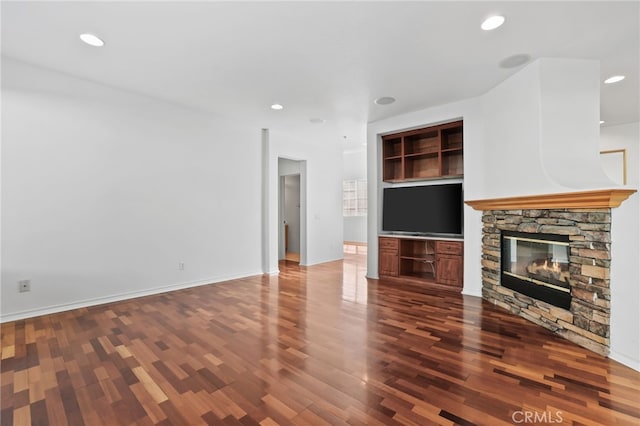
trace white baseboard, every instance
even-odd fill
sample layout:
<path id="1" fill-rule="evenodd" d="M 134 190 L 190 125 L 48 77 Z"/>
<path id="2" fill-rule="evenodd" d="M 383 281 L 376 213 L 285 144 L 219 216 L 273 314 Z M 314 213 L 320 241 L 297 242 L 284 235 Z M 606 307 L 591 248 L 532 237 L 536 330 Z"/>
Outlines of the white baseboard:
<path id="1" fill-rule="evenodd" d="M 468 291 L 464 289 L 463 290 L 461 293 L 461 294 L 471 296 L 482 298 L 482 293 L 477 291 Z"/>
<path id="2" fill-rule="evenodd" d="M 327 259 L 322 259 L 318 260 L 308 261 L 304 264 L 300 263 L 300 266 L 304 266 L 306 267 L 327 263 L 338 261 L 340 261 L 344 259 L 344 257 L 337 257 L 339 258 Z"/>
<path id="3" fill-rule="evenodd" d="M 255 273 L 221 277 L 176 284 L 138 291 L 122 293 L 113 295 L 60 304 L 5 314 L 0 314 L 0 323 L 15 321 L 45 315 L 58 313 L 66 311 L 120 301 L 174 291 L 183 289 L 211 284 L 217 284 L 232 280 L 262 275 L 262 272 L 255 272 Z"/>
<path id="4" fill-rule="evenodd" d="M 609 358 L 622 364 L 637 371 L 640 371 L 640 360 L 632 358 L 622 354 L 612 351 L 609 354 Z"/>

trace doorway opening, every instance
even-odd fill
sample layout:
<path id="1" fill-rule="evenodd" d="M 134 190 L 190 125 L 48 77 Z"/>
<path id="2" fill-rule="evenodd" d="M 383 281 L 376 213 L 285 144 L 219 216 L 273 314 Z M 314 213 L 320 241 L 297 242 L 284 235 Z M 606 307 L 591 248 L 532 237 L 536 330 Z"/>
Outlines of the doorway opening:
<path id="1" fill-rule="evenodd" d="M 284 249 L 284 260 L 287 260 L 299 263 L 300 259 L 300 174 L 288 175 L 281 177 L 283 189 L 283 217 L 284 233 L 283 237 Z"/>
<path id="2" fill-rule="evenodd" d="M 278 259 L 282 261 L 287 261 L 300 264 L 304 264 L 306 256 L 304 244 L 304 194 L 303 187 L 304 161 L 293 160 L 279 157 L 278 162 L 279 186 L 279 225 L 278 240 L 279 254 Z"/>

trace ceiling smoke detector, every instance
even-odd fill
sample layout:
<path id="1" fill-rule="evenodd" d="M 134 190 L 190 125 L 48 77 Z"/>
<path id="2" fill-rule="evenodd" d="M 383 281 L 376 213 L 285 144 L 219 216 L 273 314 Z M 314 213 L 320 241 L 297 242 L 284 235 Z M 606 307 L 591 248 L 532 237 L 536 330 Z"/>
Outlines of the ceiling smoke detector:
<path id="1" fill-rule="evenodd" d="M 527 54 L 516 54 L 503 59 L 499 62 L 499 66 L 506 69 L 513 68 L 523 65 L 530 61 L 531 56 Z"/>
<path id="2" fill-rule="evenodd" d="M 381 97 L 374 100 L 374 103 L 378 105 L 388 105 L 393 103 L 397 100 L 395 98 L 386 96 L 387 97 Z"/>

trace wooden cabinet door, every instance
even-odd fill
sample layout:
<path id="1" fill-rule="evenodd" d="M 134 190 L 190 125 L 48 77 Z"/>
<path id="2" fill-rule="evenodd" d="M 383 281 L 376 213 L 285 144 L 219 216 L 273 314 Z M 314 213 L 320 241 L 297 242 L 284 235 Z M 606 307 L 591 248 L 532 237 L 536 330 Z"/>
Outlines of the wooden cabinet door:
<path id="1" fill-rule="evenodd" d="M 397 277 L 399 268 L 399 260 L 397 252 L 392 252 L 380 250 L 379 255 L 379 274 L 382 276 L 392 276 Z"/>
<path id="2" fill-rule="evenodd" d="M 437 264 L 436 268 L 437 274 L 437 283 L 460 287 L 462 286 L 462 278 L 463 264 L 461 256 L 439 255 L 437 258 Z"/>

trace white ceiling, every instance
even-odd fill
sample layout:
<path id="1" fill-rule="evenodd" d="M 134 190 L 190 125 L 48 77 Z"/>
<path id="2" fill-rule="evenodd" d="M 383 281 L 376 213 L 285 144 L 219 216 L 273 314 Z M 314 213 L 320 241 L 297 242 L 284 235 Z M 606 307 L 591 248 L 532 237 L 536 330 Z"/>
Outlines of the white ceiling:
<path id="1" fill-rule="evenodd" d="M 2 2 L 2 55 L 72 75 L 236 119 L 298 133 L 321 132 L 346 147 L 361 146 L 366 122 L 482 94 L 519 69 L 502 69 L 497 63 L 513 54 L 526 53 L 533 58 L 556 57 L 600 59 L 602 78 L 621 73 L 628 77 L 616 85 L 601 85 L 601 115 L 608 125 L 639 121 L 639 2 L 627 2 L 481 2 L 121 2 Z M 479 28 L 481 21 L 493 12 L 505 15 L 508 21 L 500 28 L 488 33 Z M 96 49 L 79 42 L 79 33 L 92 32 L 104 39 L 106 46 Z M 372 103 L 379 96 L 394 96 L 398 102 L 384 107 Z M 268 107 L 275 102 L 285 105 L 283 111 L 273 111 Z M 311 124 L 309 118 L 327 119 L 324 124 Z"/>

